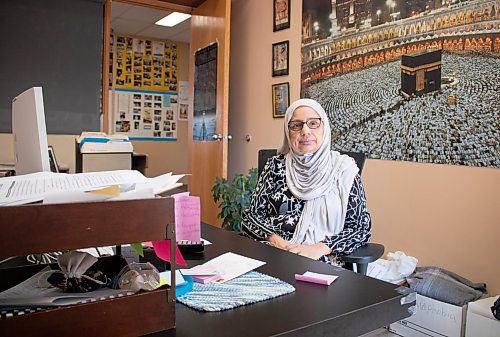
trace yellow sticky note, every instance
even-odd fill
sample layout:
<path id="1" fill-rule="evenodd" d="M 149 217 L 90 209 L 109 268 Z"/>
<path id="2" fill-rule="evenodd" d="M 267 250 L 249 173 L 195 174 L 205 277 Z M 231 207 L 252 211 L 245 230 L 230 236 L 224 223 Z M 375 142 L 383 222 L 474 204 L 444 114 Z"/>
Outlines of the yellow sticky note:
<path id="1" fill-rule="evenodd" d="M 100 195 L 111 196 L 117 196 L 120 194 L 120 190 L 119 185 L 113 185 L 104 188 L 90 191 L 88 193 Z"/>

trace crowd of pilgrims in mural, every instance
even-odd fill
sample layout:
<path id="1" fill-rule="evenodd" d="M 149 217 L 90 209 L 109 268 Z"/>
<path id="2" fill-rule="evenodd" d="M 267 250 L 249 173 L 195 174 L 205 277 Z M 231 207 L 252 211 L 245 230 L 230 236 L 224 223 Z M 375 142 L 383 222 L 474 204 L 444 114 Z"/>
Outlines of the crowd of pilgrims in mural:
<path id="1" fill-rule="evenodd" d="M 478 51 L 486 54 L 493 53 L 500 54 L 500 37 L 491 38 L 488 36 L 483 37 L 460 37 L 448 38 L 431 41 L 413 43 L 403 46 L 391 48 L 384 51 L 377 51 L 364 55 L 347 58 L 345 60 L 333 62 L 320 66 L 303 78 L 303 86 L 305 81 L 312 82 L 328 77 L 339 75 L 352 71 L 380 64 L 401 58 L 401 55 L 419 52 L 435 48 L 456 53 Z"/>
<path id="2" fill-rule="evenodd" d="M 483 52 L 463 51 L 459 53 L 443 53 L 442 77 L 448 79 L 449 84 L 443 86 L 442 90 L 417 97 L 405 97 L 399 93 L 400 83 L 400 60 L 393 61 L 327 79 L 311 85 L 303 92 L 303 96 L 310 97 L 322 103 L 331 120 L 333 146 L 338 149 L 348 149 L 364 152 L 372 158 L 477 166 L 500 167 L 500 160 L 497 153 L 500 146 L 500 110 L 498 74 L 500 67 L 500 58 L 491 57 Z M 454 96 L 456 101 L 450 102 L 450 96 Z"/>

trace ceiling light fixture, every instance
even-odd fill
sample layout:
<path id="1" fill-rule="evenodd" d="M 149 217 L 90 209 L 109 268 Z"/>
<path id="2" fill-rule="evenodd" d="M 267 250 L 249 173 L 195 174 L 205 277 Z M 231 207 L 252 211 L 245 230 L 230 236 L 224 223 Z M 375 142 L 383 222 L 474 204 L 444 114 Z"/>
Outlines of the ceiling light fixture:
<path id="1" fill-rule="evenodd" d="M 177 12 L 173 12 L 155 23 L 157 25 L 172 27 L 190 18 L 192 16 L 189 14 L 181 13 Z"/>

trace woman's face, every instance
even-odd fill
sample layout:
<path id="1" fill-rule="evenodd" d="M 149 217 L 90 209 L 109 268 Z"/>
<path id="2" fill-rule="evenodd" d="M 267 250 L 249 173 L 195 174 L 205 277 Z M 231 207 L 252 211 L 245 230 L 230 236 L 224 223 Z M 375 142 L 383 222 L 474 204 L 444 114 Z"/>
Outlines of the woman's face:
<path id="1" fill-rule="evenodd" d="M 319 114 L 311 108 L 306 106 L 301 106 L 295 110 L 290 120 L 288 129 L 291 147 L 297 152 L 301 154 L 310 153 L 314 153 L 321 146 L 323 139 L 324 126 L 322 120 L 319 124 L 319 128 L 310 128 L 307 124 L 303 124 L 302 129 L 295 131 L 290 129 L 290 124 L 301 124 L 296 122 L 307 122 L 311 119 L 310 125 L 317 125 L 320 118 Z"/>

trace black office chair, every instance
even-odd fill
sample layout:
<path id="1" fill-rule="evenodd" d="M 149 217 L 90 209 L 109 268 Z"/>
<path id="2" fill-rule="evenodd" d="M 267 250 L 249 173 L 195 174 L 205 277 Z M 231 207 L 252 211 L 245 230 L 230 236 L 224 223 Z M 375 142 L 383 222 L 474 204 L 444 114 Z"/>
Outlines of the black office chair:
<path id="1" fill-rule="evenodd" d="M 356 265 L 356 272 L 366 275 L 368 263 L 373 262 L 381 257 L 384 252 L 384 246 L 376 243 L 367 243 L 350 254 L 342 257 L 346 269 L 353 270 L 353 265 Z M 258 174 L 260 175 L 268 159 L 277 154 L 277 149 L 261 149 L 258 153 Z M 360 176 L 364 166 L 366 157 L 364 153 L 352 152 L 338 151 L 342 154 L 350 155 L 355 161 L 359 169 Z"/>

